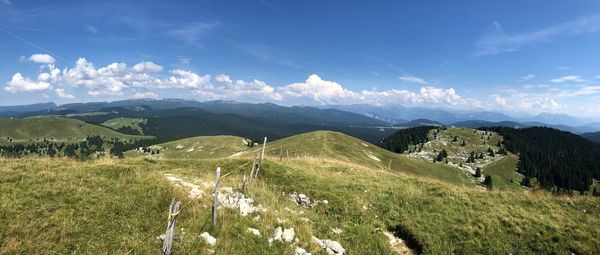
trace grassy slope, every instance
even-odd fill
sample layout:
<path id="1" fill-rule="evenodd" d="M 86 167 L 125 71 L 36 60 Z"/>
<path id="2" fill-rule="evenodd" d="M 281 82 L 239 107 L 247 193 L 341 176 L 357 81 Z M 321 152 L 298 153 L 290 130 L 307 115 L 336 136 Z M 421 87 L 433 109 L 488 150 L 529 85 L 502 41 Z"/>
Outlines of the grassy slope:
<path id="1" fill-rule="evenodd" d="M 63 142 L 76 142 L 81 140 L 90 135 L 97 135 L 109 138 L 117 138 L 125 140 L 145 138 L 145 136 L 135 136 L 122 134 L 108 128 L 87 123 L 73 119 L 57 117 L 34 117 L 22 119 L 0 119 L 0 143 L 5 144 L 9 141 L 5 137 L 12 137 L 13 142 L 29 142 L 31 138 L 34 141 L 44 139 Z"/>
<path id="2" fill-rule="evenodd" d="M 169 142 L 155 145 L 153 148 L 157 148 L 161 151 L 159 155 L 153 155 L 152 158 L 159 159 L 198 159 L 221 158 L 229 157 L 238 152 L 247 150 L 248 148 L 244 142 L 244 138 L 233 136 L 203 136 L 184 139 Z M 126 155 L 130 156 L 140 156 L 142 153 L 130 151 Z"/>
<path id="3" fill-rule="evenodd" d="M 507 189 L 516 188 L 520 188 L 520 183 L 522 179 L 522 175 L 519 174 L 515 171 L 517 167 L 518 158 L 519 157 L 511 153 L 506 157 L 490 164 L 483 169 L 482 172 L 484 175 L 488 175 L 492 176 L 493 186 L 494 188 Z"/>
<path id="4" fill-rule="evenodd" d="M 117 130 L 124 127 L 129 127 L 133 129 L 138 131 L 141 134 L 143 134 L 143 130 L 140 125 L 141 124 L 145 124 L 147 123 L 147 119 L 139 118 L 126 118 L 120 117 L 122 118 L 116 118 L 108 120 L 102 123 L 102 126 L 104 126 Z"/>
<path id="5" fill-rule="evenodd" d="M 294 247 L 276 242 L 270 248 L 266 239 L 272 235 L 278 218 L 287 221 L 281 226 L 295 228 L 300 240 L 299 245 L 318 255 L 320 249 L 310 241 L 310 235 L 339 241 L 350 254 L 393 254 L 386 239 L 379 229 L 400 228 L 417 242 L 424 254 L 538 254 L 557 253 L 600 254 L 600 204 L 598 198 L 577 196 L 565 197 L 517 189 L 490 192 L 467 186 L 452 184 L 393 166 L 387 171 L 387 152 L 334 132 L 317 132 L 270 143 L 259 181 L 250 186 L 248 195 L 268 209 L 258 221 L 251 220 L 253 216 L 243 217 L 229 209 L 220 209 L 219 228 L 210 227 L 210 196 L 190 202 L 185 188 L 172 185 L 165 180 L 164 173 L 170 173 L 209 184 L 214 177 L 214 169 L 219 166 L 229 175 L 222 180 L 221 186 L 239 187 L 242 173 L 250 170 L 251 154 L 235 158 L 191 160 L 149 160 L 141 158 L 80 162 L 58 159 L 42 159 L 0 160 L 0 224 L 7 228 L 0 228 L 0 254 L 48 252 L 89 254 L 124 253 L 141 242 L 135 254 L 155 254 L 161 247 L 155 240 L 163 226 L 170 198 L 174 195 L 186 205 L 179 218 L 176 235 L 185 240 L 175 245 L 175 252 L 186 254 L 206 254 L 209 248 L 197 235 L 207 230 L 218 239 L 216 254 L 293 254 Z M 285 194 L 294 191 L 304 193 L 314 199 L 330 201 L 311 209 L 302 209 L 288 200 Z M 415 164 L 409 169 L 436 165 L 420 160 L 395 160 L 404 164 Z M 258 228 L 264 237 L 260 238 L 246 233 L 246 227 Z M 279 163 L 280 148 L 289 148 L 290 156 Z M 367 150 L 382 161 L 373 160 L 363 150 Z M 331 228 L 340 228 L 344 233 L 334 234 Z M 218 157 L 227 157 L 234 149 L 223 153 Z"/>
<path id="6" fill-rule="evenodd" d="M 451 183 L 467 185 L 471 186 L 473 183 L 471 179 L 458 170 L 447 166 L 430 164 L 421 160 L 408 158 L 402 155 L 396 154 L 376 146 L 347 135 L 341 133 L 329 131 L 315 131 L 279 140 L 271 143 L 267 143 L 267 149 L 265 154 L 273 158 L 278 159 L 282 151 L 284 156 L 292 158 L 313 157 L 335 159 L 354 164 L 366 167 L 378 169 L 387 169 L 398 172 L 446 181 Z"/>
<path id="7" fill-rule="evenodd" d="M 7 227 L 0 228 L 0 254 L 48 252 L 85 254 L 124 253 L 141 242 L 135 254 L 154 254 L 161 248 L 152 231 L 157 228 L 161 233 L 171 195 L 181 199 L 186 206 L 179 219 L 176 234 L 184 241 L 175 245 L 175 252 L 186 254 L 205 254 L 208 247 L 197 235 L 207 230 L 218 239 L 216 254 L 293 254 L 293 246 L 277 243 L 269 247 L 267 240 L 277 225 L 276 218 L 284 219 L 283 227 L 294 227 L 300 239 L 299 245 L 316 254 L 320 249 L 310 242 L 310 235 L 339 241 L 350 254 L 392 254 L 385 237 L 377 228 L 385 229 L 400 226 L 421 245 L 423 254 L 453 254 L 564 253 L 571 251 L 581 254 L 598 254 L 600 250 L 600 203 L 593 197 L 558 197 L 542 192 L 512 191 L 483 191 L 415 177 L 379 169 L 368 168 L 340 161 L 314 157 L 279 161 L 268 158 L 263 167 L 260 181 L 250 186 L 248 194 L 258 203 L 268 208 L 259 221 L 252 220 L 253 216 L 243 217 L 228 209 L 220 209 L 219 228 L 210 227 L 210 196 L 190 202 L 185 189 L 169 184 L 162 174 L 171 173 L 190 179 L 212 180 L 216 166 L 221 166 L 226 173 L 233 172 L 222 181 L 222 186 L 239 187 L 242 171 L 248 171 L 250 159 L 192 160 L 163 160 L 154 162 L 138 159 L 79 162 L 57 159 L 0 160 L 0 224 Z M 327 199 L 329 204 L 302 210 L 290 202 L 282 192 L 304 192 L 313 199 Z M 246 233 L 247 226 L 259 229 L 264 237 L 260 238 Z M 344 233 L 334 234 L 330 228 L 340 228 Z M 308 218 L 312 223 L 301 219 Z"/>
<path id="8" fill-rule="evenodd" d="M 376 146 L 355 138 L 338 132 L 328 131 L 315 131 L 290 137 L 267 143 L 265 155 L 273 159 L 278 159 L 283 151 L 283 158 L 327 158 L 367 167 L 379 169 L 388 169 L 394 171 L 446 181 L 451 183 L 470 186 L 475 185 L 471 178 L 458 170 L 444 165 L 432 164 L 393 153 Z M 158 155 L 151 156 L 152 158 L 175 159 L 191 159 L 224 158 L 230 157 L 235 154 L 237 158 L 253 158 L 261 150 L 262 145 L 251 148 L 242 143 L 243 138 L 234 136 L 204 136 L 178 140 L 157 145 L 162 152 Z M 131 156 L 138 156 L 142 153 L 130 151 L 126 155 Z"/>

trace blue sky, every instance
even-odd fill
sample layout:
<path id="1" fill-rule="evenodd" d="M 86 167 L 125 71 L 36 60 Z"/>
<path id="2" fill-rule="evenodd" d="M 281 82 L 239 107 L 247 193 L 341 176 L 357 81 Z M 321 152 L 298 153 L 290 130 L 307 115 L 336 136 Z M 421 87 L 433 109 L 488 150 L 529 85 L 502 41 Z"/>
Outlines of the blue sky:
<path id="1" fill-rule="evenodd" d="M 494 110 L 514 114 L 536 114 L 542 112 L 566 113 L 582 117 L 600 118 L 600 1 L 275 1 L 271 0 L 225 1 L 137 1 L 34 1 L 0 0 L 0 77 L 3 88 L 0 92 L 1 105 L 10 105 L 52 101 L 59 103 L 118 100 L 132 98 L 162 98 L 171 97 L 201 100 L 223 99 L 254 102 L 273 102 L 284 105 L 363 104 L 421 106 L 468 110 Z"/>

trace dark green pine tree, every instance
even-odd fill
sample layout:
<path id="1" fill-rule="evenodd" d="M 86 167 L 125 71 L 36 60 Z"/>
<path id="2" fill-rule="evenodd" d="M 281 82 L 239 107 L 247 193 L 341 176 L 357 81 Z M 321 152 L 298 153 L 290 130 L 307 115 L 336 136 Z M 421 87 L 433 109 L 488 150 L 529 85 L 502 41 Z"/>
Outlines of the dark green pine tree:
<path id="1" fill-rule="evenodd" d="M 490 190 L 494 189 L 493 188 L 493 181 L 491 176 L 487 175 L 486 174 L 483 184 Z"/>
<path id="2" fill-rule="evenodd" d="M 478 178 L 481 177 L 481 171 L 480 167 L 477 167 L 474 177 Z"/>

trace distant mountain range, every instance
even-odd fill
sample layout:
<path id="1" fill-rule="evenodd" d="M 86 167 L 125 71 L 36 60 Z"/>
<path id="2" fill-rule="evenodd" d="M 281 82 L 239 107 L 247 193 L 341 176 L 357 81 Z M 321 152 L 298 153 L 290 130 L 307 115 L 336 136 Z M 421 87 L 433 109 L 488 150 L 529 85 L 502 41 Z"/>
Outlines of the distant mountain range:
<path id="1" fill-rule="evenodd" d="M 301 133 L 318 130 L 329 130 L 342 132 L 375 143 L 395 131 L 395 127 L 384 121 L 375 119 L 364 115 L 333 109 L 323 109 L 312 107 L 287 107 L 269 103 L 256 104 L 227 101 L 213 101 L 201 102 L 189 100 L 173 99 L 161 100 L 133 100 L 69 104 L 57 106 L 53 104 L 48 104 L 44 106 L 29 107 L 32 111 L 16 111 L 12 108 L 3 116 L 19 118 L 34 116 L 58 115 L 81 120 L 93 124 L 100 124 L 108 120 L 119 118 L 143 118 L 147 120 L 145 124 L 140 125 L 144 134 L 155 136 L 164 141 L 203 135 L 218 135 L 225 134 L 242 136 L 257 139 L 267 136 L 271 139 L 277 139 Z M 132 130 L 117 130 L 128 134 Z M 17 109 L 26 109 L 25 105 Z"/>
<path id="2" fill-rule="evenodd" d="M 447 125 L 463 126 L 467 127 L 492 126 L 496 125 L 518 127 L 541 126 L 549 127 L 578 134 L 588 132 L 600 131 L 600 122 L 594 122 L 588 123 L 575 117 L 566 114 L 542 113 L 535 116 L 525 117 L 513 117 L 500 113 L 488 111 L 453 111 L 435 108 L 417 107 L 389 106 L 376 106 L 360 104 L 353 105 L 330 105 L 320 106 L 323 108 L 332 108 L 361 114 L 385 121 L 392 124 L 409 127 L 415 124 L 409 120 L 425 119 Z"/>
<path id="3" fill-rule="evenodd" d="M 600 132 L 591 132 L 589 133 L 585 133 L 581 134 L 581 136 L 591 141 L 598 143 L 600 143 Z"/>
<path id="4" fill-rule="evenodd" d="M 0 117 L 5 118 L 12 117 L 16 118 L 43 115 L 64 115 L 95 123 L 100 123 L 110 118 L 123 117 L 167 118 L 177 118 L 190 115 L 192 119 L 204 116 L 204 120 L 195 119 L 199 122 L 206 121 L 207 116 L 211 115 L 212 121 L 218 121 L 220 126 L 227 126 L 227 121 L 218 120 L 225 117 L 232 121 L 239 119 L 238 124 L 244 121 L 270 126 L 270 128 L 260 127 L 261 131 L 251 133 L 262 134 L 269 130 L 273 131 L 275 127 L 308 131 L 327 128 L 340 131 L 353 129 L 354 135 L 375 143 L 381 136 L 372 130 L 431 125 L 450 125 L 470 128 L 500 126 L 518 128 L 536 126 L 549 127 L 578 134 L 587 133 L 584 137 L 595 137 L 592 133 L 600 131 L 600 122 L 587 123 L 575 117 L 564 114 L 544 113 L 529 117 L 512 117 L 505 114 L 489 111 L 456 111 L 436 108 L 393 106 L 376 106 L 360 104 L 350 105 L 296 106 L 289 107 L 268 103 L 253 104 L 230 101 L 201 101 L 178 99 L 141 99 L 109 102 L 76 103 L 61 105 L 50 103 L 16 106 L 0 106 Z M 195 134 L 193 127 L 189 127 L 184 133 Z M 292 133 L 284 131 L 278 133 L 283 137 Z M 370 134 L 364 134 L 365 127 L 369 128 Z M 99 115 L 89 114 L 94 112 L 103 112 Z M 244 128 L 235 126 L 234 130 Z M 248 131 L 255 127 L 246 127 Z M 175 134 L 176 138 L 183 137 Z"/>

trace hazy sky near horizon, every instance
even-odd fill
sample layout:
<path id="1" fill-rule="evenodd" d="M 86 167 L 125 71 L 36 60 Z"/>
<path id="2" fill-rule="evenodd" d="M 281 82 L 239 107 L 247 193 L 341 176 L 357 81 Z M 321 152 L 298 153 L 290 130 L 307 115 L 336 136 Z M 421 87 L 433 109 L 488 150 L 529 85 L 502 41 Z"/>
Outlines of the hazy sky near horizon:
<path id="1" fill-rule="evenodd" d="M 272 102 L 285 105 L 357 104 L 423 106 L 468 110 L 483 109 L 515 114 L 548 112 L 567 113 L 575 116 L 600 118 L 600 1 L 285 1 L 263 0 L 232 1 L 39 1 L 0 0 L 0 106 L 53 101 L 58 103 L 106 101 L 134 98 L 183 98 L 203 101 L 219 99 L 253 102 Z"/>

